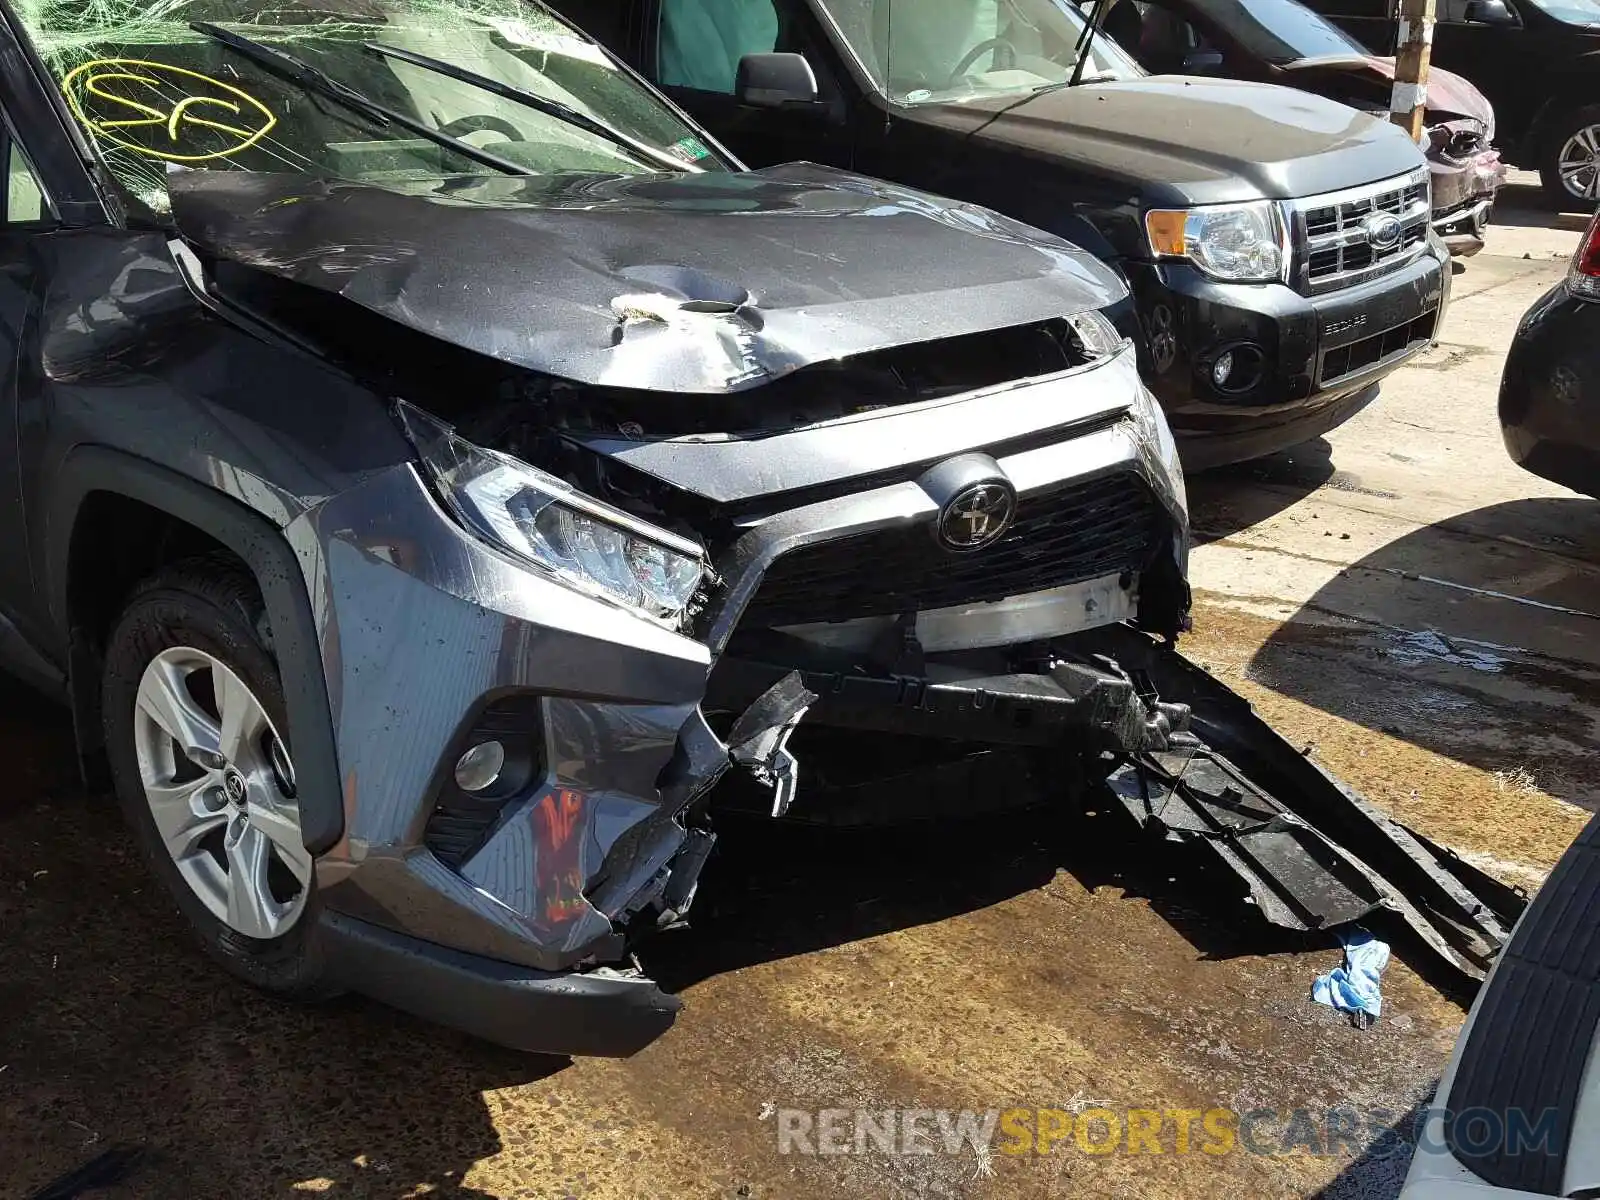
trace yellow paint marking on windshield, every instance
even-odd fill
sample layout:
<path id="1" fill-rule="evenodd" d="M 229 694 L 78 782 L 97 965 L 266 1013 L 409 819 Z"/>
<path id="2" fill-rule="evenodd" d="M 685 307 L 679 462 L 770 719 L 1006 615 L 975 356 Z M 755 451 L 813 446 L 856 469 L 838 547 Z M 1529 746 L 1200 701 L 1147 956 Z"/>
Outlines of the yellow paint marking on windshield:
<path id="1" fill-rule="evenodd" d="M 137 59 L 97 59 L 82 64 L 62 79 L 62 89 L 75 116 L 96 136 L 123 149 L 173 162 L 202 162 L 234 156 L 261 141 L 277 125 L 277 116 L 259 99 L 231 84 L 183 67 Z M 203 153 L 183 152 L 185 138 L 196 128 L 223 135 L 231 143 Z M 150 95 L 138 99 L 107 89 L 106 85 L 117 81 L 149 90 Z M 132 140 L 127 131 L 136 129 L 159 130 L 166 133 L 166 142 Z M 194 113 L 201 106 L 224 110 L 239 120 L 235 124 Z M 161 92 L 165 84 L 176 84 L 185 94 L 174 102 Z"/>

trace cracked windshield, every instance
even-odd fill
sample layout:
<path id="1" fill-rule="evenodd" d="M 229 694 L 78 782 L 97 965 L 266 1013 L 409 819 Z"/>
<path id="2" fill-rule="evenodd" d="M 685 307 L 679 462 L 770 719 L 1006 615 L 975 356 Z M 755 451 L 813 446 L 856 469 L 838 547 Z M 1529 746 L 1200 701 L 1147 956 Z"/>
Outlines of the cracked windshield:
<path id="1" fill-rule="evenodd" d="M 912 104 L 958 100 L 988 95 L 1022 94 L 1070 82 L 1086 27 L 1085 14 L 1063 0 L 819 0 L 840 34 L 881 90 L 897 101 Z M 1079 83 L 1137 77 L 1145 72 L 1101 31 L 1095 35 Z"/>
<path id="2" fill-rule="evenodd" d="M 337 0 L 267 3 L 239 0 L 21 0 L 17 10 L 76 117 L 118 181 L 144 206 L 159 213 L 169 208 L 165 179 L 174 168 L 303 173 L 354 180 L 437 178 L 461 174 L 634 173 L 725 168 L 689 128 L 610 62 L 598 47 L 537 7 L 512 0 Z"/>

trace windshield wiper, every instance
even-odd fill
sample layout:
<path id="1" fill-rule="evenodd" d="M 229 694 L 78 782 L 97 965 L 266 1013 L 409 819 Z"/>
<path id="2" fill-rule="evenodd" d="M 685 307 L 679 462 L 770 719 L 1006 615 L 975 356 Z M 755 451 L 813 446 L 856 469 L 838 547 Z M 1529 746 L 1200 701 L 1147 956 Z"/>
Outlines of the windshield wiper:
<path id="1" fill-rule="evenodd" d="M 1087 74 L 1075 79 L 1071 78 L 1035 86 L 1032 90 L 1033 94 L 1055 91 L 1086 83 L 1090 84 L 1119 81 L 1120 77 L 1115 72 L 1101 71 L 1093 74 Z"/>
<path id="2" fill-rule="evenodd" d="M 208 22 L 192 22 L 189 28 L 303 88 L 331 98 L 380 125 L 397 125 L 446 149 L 510 175 L 524 176 L 531 174 L 527 167 L 479 148 L 463 140 L 441 132 L 417 120 L 370 99 L 331 77 L 315 66 L 285 52 Z"/>
<path id="3" fill-rule="evenodd" d="M 363 45 L 363 49 L 377 56 L 395 59 L 481 89 L 588 132 L 654 164 L 676 171 L 701 172 L 700 168 L 617 129 L 603 121 L 559 102 L 504 82 L 465 69 L 448 62 L 400 48 L 370 42 Z"/>
<path id="4" fill-rule="evenodd" d="M 1117 0 L 1097 0 L 1094 11 L 1090 18 L 1086 29 L 1076 49 L 1077 55 L 1071 76 L 1067 82 L 1068 87 L 1077 86 L 1082 80 L 1084 67 L 1088 61 L 1095 35 L 1098 30 L 1100 20 Z"/>

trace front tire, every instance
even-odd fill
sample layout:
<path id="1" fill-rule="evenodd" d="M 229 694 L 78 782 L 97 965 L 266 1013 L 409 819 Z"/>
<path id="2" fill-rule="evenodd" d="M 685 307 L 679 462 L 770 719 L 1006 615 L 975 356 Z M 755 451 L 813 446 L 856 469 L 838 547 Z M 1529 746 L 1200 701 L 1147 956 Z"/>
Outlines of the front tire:
<path id="1" fill-rule="evenodd" d="M 1540 161 L 1540 174 L 1545 193 L 1551 203 L 1564 210 L 1576 206 L 1586 212 L 1592 211 L 1600 201 L 1600 105 L 1587 105 L 1575 109 L 1555 119 L 1548 124 Z"/>
<path id="2" fill-rule="evenodd" d="M 219 555 L 189 560 L 165 569 L 137 588 L 108 642 L 102 690 L 103 728 L 118 801 L 158 875 L 206 950 L 233 974 L 266 991 L 308 1000 L 330 994 L 317 942 L 314 865 L 302 838 L 283 692 L 258 591 L 251 577 L 232 559 Z"/>

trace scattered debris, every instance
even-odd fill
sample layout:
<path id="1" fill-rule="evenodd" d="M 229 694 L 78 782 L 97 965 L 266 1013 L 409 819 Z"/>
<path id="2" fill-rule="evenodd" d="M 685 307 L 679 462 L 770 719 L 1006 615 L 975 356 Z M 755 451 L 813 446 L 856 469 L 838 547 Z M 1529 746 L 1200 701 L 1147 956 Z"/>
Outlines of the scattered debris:
<path id="1" fill-rule="evenodd" d="M 735 723 L 727 738 L 731 760 L 749 769 L 757 780 L 773 788 L 772 817 L 783 817 L 792 803 L 796 788 L 798 765 L 786 747 L 790 737 L 818 696 L 805 687 L 800 672 L 791 671 L 763 694 Z"/>
<path id="2" fill-rule="evenodd" d="M 976 1160 L 974 1173 L 971 1179 L 975 1181 L 981 1178 L 991 1178 L 995 1176 L 993 1149 L 989 1144 L 975 1144 L 974 1151 Z"/>
<path id="3" fill-rule="evenodd" d="M 1074 1115 L 1080 1115 L 1085 1111 L 1092 1109 L 1109 1109 L 1114 1106 L 1109 1099 L 1102 1098 L 1088 1097 L 1080 1090 L 1062 1106 L 1064 1110 Z"/>
<path id="4" fill-rule="evenodd" d="M 1367 1029 L 1381 1014 L 1380 977 L 1389 960 L 1390 950 L 1388 944 L 1375 938 L 1364 930 L 1356 930 L 1344 938 L 1345 959 L 1342 965 L 1319 977 L 1313 983 L 1311 997 L 1313 1001 L 1350 1014 L 1356 1028 Z"/>
<path id="5" fill-rule="evenodd" d="M 1537 794 L 1541 789 L 1535 776 L 1526 767 L 1518 767 L 1507 770 L 1499 770 L 1492 773 L 1497 788 L 1501 791 L 1510 792 L 1519 795 Z"/>

